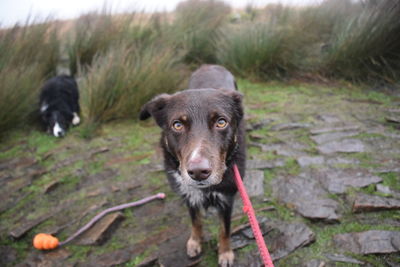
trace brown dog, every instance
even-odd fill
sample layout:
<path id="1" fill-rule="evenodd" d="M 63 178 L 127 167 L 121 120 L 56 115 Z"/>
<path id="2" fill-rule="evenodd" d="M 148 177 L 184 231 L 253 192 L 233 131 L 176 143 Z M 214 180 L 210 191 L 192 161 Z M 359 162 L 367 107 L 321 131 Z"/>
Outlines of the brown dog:
<path id="1" fill-rule="evenodd" d="M 143 120 L 153 116 L 156 122 L 162 129 L 161 145 L 163 149 L 165 170 L 169 181 L 173 189 L 183 197 L 189 210 L 192 222 L 192 231 L 186 246 L 188 257 L 197 257 L 201 252 L 202 230 L 201 215 L 201 208 L 215 207 L 218 211 L 221 222 L 221 227 L 219 237 L 219 265 L 224 266 L 232 266 L 234 259 L 234 254 L 230 246 L 230 228 L 232 208 L 235 194 L 237 189 L 233 179 L 232 164 L 237 164 L 242 175 L 244 176 L 245 166 L 245 150 L 242 96 L 237 90 L 233 75 L 222 66 L 212 65 L 204 65 L 192 74 L 189 84 L 189 89 L 170 95 L 164 94 L 157 96 L 143 106 L 139 118 Z"/>

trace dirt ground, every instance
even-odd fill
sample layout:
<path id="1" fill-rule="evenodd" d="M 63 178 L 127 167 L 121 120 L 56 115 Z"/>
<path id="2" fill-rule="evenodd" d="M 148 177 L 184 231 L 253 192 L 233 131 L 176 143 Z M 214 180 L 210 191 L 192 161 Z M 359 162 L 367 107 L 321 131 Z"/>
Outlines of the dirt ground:
<path id="1" fill-rule="evenodd" d="M 245 181 L 262 228 L 267 245 L 277 266 L 400 266 L 400 92 L 386 88 L 375 89 L 354 87 L 346 84 L 330 85 L 291 83 L 253 83 L 241 79 L 238 86 L 245 96 L 247 130 L 248 160 Z M 189 234 L 190 220 L 183 203 L 169 188 L 164 174 L 158 141 L 160 131 L 153 122 L 140 122 L 133 120 L 107 124 L 90 140 L 82 139 L 83 131 L 79 126 L 71 130 L 65 138 L 58 139 L 36 130 L 17 130 L 0 143 L 0 266 L 217 266 L 217 241 L 218 225 L 215 212 L 209 209 L 205 214 L 205 237 L 202 257 L 190 260 L 185 254 L 185 244 Z M 62 247 L 50 252 L 37 251 L 32 246 L 33 235 L 42 232 L 54 234 L 62 241 L 72 234 L 100 211 L 119 204 L 140 199 L 160 192 L 166 193 L 167 198 L 108 215 L 77 239 Z M 233 219 L 232 243 L 236 254 L 235 266 L 261 266 L 256 246 L 246 218 L 241 209 L 241 200 L 237 197 Z"/>

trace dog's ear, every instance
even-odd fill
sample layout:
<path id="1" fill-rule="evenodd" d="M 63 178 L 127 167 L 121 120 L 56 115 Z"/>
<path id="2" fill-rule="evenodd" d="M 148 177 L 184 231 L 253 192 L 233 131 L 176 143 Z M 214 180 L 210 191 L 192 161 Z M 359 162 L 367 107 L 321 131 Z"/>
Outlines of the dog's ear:
<path id="1" fill-rule="evenodd" d="M 153 116 L 155 120 L 161 128 L 165 119 L 165 114 L 164 109 L 168 101 L 171 96 L 167 94 L 162 94 L 155 97 L 144 105 L 141 109 L 139 116 L 140 121 L 141 120 L 145 120 L 152 116 Z"/>
<path id="2" fill-rule="evenodd" d="M 232 90 L 222 89 L 225 95 L 229 96 L 233 101 L 234 108 L 238 121 L 242 121 L 241 120 L 243 117 L 244 113 L 243 104 L 242 105 L 243 99 L 243 94 L 238 91 L 234 90 Z"/>

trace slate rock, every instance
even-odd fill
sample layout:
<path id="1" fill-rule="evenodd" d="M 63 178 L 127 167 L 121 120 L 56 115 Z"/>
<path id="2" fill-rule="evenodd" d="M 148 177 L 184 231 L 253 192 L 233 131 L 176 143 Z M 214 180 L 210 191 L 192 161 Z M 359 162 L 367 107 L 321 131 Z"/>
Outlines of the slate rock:
<path id="1" fill-rule="evenodd" d="M 246 253 L 240 253 L 235 255 L 235 261 L 233 266 L 238 267 L 259 267 L 264 266 L 264 265 L 259 255 L 259 251 L 255 248 L 250 251 L 246 251 Z"/>
<path id="2" fill-rule="evenodd" d="M 400 167 L 392 166 L 394 167 L 386 167 L 376 168 L 378 169 L 374 168 L 370 170 L 377 173 L 392 173 L 392 172 L 396 173 L 400 173 Z"/>
<path id="3" fill-rule="evenodd" d="M 281 221 L 264 220 L 264 222 L 260 224 L 261 229 L 263 229 L 264 238 L 270 252 L 272 260 L 278 260 L 288 255 L 297 249 L 305 246 L 315 241 L 315 234 L 304 223 L 289 223 Z M 244 229 L 239 233 L 232 236 L 231 241 L 233 250 L 245 247 L 250 244 L 255 243 L 254 236 L 250 236 L 244 233 L 251 231 L 251 227 Z M 255 253 L 254 257 L 259 257 L 259 253 Z M 239 262 L 239 266 L 245 263 Z"/>
<path id="4" fill-rule="evenodd" d="M 400 154 L 400 140 L 393 140 L 388 138 L 376 136 L 374 137 L 364 138 L 363 141 L 367 148 L 368 148 L 366 152 L 375 153 L 383 153 L 386 155 L 391 155 L 395 156 Z"/>
<path id="5" fill-rule="evenodd" d="M 364 264 L 364 262 L 358 260 L 344 255 L 338 254 L 324 254 L 324 255 L 326 258 L 335 262 L 339 262 L 355 264 Z"/>
<path id="6" fill-rule="evenodd" d="M 250 244 L 255 242 L 255 241 L 245 237 L 244 236 L 240 234 L 236 234 L 231 236 L 231 248 L 234 250 L 242 248 L 247 246 Z"/>
<path id="7" fill-rule="evenodd" d="M 391 210 L 400 209 L 400 200 L 392 198 L 382 197 L 380 196 L 363 194 L 359 193 L 357 195 L 353 204 L 353 212 L 377 211 L 384 210 Z"/>
<path id="8" fill-rule="evenodd" d="M 326 265 L 326 263 L 324 261 L 316 259 L 314 259 L 302 265 L 304 267 L 325 267 Z"/>
<path id="9" fill-rule="evenodd" d="M 345 126 L 331 126 L 317 127 L 310 130 L 310 133 L 316 135 L 314 134 L 319 134 L 333 132 L 338 132 L 349 131 L 358 130 L 360 127 L 356 125 L 349 125 Z"/>
<path id="10" fill-rule="evenodd" d="M 340 122 L 340 120 L 336 115 L 332 114 L 320 114 L 316 116 L 318 117 L 317 118 L 327 123 L 336 123 Z"/>
<path id="11" fill-rule="evenodd" d="M 264 134 L 252 133 L 248 134 L 248 135 L 250 139 L 251 140 L 256 141 L 260 141 L 267 138 Z"/>
<path id="12" fill-rule="evenodd" d="M 246 126 L 246 131 L 250 131 L 257 130 L 264 128 L 264 127 L 269 125 L 275 120 L 271 119 L 261 119 L 263 120 L 252 123 L 247 123 Z"/>
<path id="13" fill-rule="evenodd" d="M 358 153 L 365 152 L 366 148 L 363 142 L 357 139 L 343 139 L 345 140 L 341 140 L 333 141 L 319 145 L 317 148 L 320 153 L 327 154 L 331 154 L 339 152 L 344 153 Z"/>
<path id="14" fill-rule="evenodd" d="M 356 165 L 360 164 L 360 161 L 356 159 L 352 158 L 334 157 L 326 160 L 326 163 L 331 166 L 338 165 L 338 164 L 351 165 Z"/>
<path id="15" fill-rule="evenodd" d="M 252 160 L 247 160 L 246 165 L 247 169 L 259 169 L 263 170 L 266 169 L 270 169 L 278 167 L 282 167 L 285 165 L 285 161 L 282 159 L 272 160 L 268 160 L 254 159 Z"/>
<path id="16" fill-rule="evenodd" d="M 312 165 L 320 165 L 324 164 L 325 160 L 324 157 L 320 156 L 301 156 L 296 159 L 297 163 L 301 166 L 299 167 L 306 167 Z"/>
<path id="17" fill-rule="evenodd" d="M 274 261 L 282 258 L 288 255 L 297 249 L 309 245 L 315 241 L 315 236 L 314 232 L 303 223 L 292 223 L 280 222 L 277 227 L 281 233 L 279 237 L 276 239 L 271 240 L 269 235 L 266 236 L 266 242 L 271 250 L 271 257 Z M 271 238 L 273 237 L 271 234 Z"/>
<path id="18" fill-rule="evenodd" d="M 307 153 L 292 148 L 286 144 L 281 143 L 277 144 L 265 144 L 252 142 L 250 145 L 260 148 L 262 152 L 273 152 L 277 154 L 277 155 L 291 157 L 298 157 L 302 156 L 307 155 Z"/>
<path id="19" fill-rule="evenodd" d="M 326 191 L 321 187 L 319 183 L 315 180 L 302 177 L 294 177 L 287 177 L 273 180 L 272 183 L 273 195 L 280 201 L 286 203 L 286 205 L 294 207 L 294 209 L 304 217 L 315 220 L 323 220 L 333 222 L 338 221 L 340 217 L 337 213 L 339 205 L 335 200 L 329 198 Z"/>
<path id="20" fill-rule="evenodd" d="M 397 192 L 393 190 L 389 187 L 381 184 L 377 184 L 376 189 L 377 191 L 382 193 L 385 194 L 390 195 L 396 198 L 400 198 L 400 192 Z"/>
<path id="21" fill-rule="evenodd" d="M 378 183 L 382 181 L 382 178 L 374 175 L 363 169 L 331 169 L 323 168 L 325 169 L 313 170 L 313 174 L 311 174 L 313 178 L 319 180 L 326 190 L 328 190 L 330 193 L 341 194 L 346 192 L 347 188 L 352 187 L 357 188 L 361 188 L 365 187 L 369 185 Z"/>
<path id="22" fill-rule="evenodd" d="M 316 135 L 310 137 L 314 142 L 318 144 L 323 144 L 332 141 L 342 139 L 347 137 L 351 137 L 359 134 L 361 132 L 357 131 L 349 131 L 345 132 L 333 132 Z"/>
<path id="23" fill-rule="evenodd" d="M 400 250 L 400 231 L 390 231 L 370 230 L 370 231 L 350 233 L 340 234 L 334 236 L 333 240 L 336 247 L 345 251 L 349 251 L 356 254 L 360 254 L 364 255 L 371 254 L 385 254 L 399 252 Z"/>
<path id="24" fill-rule="evenodd" d="M 274 224 L 269 220 L 263 217 L 257 217 L 257 219 L 259 223 L 260 229 L 262 234 L 264 235 L 268 233 L 274 229 Z M 247 227 L 241 230 L 241 234 L 245 236 L 246 238 L 250 239 L 254 239 L 255 237 L 250 225 L 247 225 Z"/>
<path id="25" fill-rule="evenodd" d="M 386 121 L 392 123 L 400 123 L 400 115 L 396 115 L 390 114 L 392 115 L 387 115 L 385 118 Z"/>
<path id="26" fill-rule="evenodd" d="M 305 128 L 310 128 L 311 126 L 311 124 L 307 123 L 283 123 L 281 124 L 277 124 L 271 127 L 271 130 L 274 131 L 278 131 L 291 130 Z"/>
<path id="27" fill-rule="evenodd" d="M 117 213 L 112 213 L 107 215 L 100 220 L 101 221 L 96 222 L 96 224 L 82 235 L 77 243 L 81 245 L 96 245 L 100 244 L 105 241 L 105 240 L 110 232 L 115 226 L 118 222 L 124 218 L 123 214 L 120 212 L 115 212 Z"/>
<path id="28" fill-rule="evenodd" d="M 259 170 L 248 170 L 246 173 L 246 179 L 244 179 L 244 184 L 247 192 L 250 197 L 261 196 L 265 195 L 264 194 L 264 172 Z"/>
<path id="29" fill-rule="evenodd" d="M 21 224 L 17 226 L 9 232 L 9 235 L 13 238 L 18 239 L 22 237 L 29 231 L 36 226 L 54 216 L 55 215 L 51 212 L 48 213 L 40 216 L 39 216 L 35 219 L 30 220 L 22 222 Z"/>

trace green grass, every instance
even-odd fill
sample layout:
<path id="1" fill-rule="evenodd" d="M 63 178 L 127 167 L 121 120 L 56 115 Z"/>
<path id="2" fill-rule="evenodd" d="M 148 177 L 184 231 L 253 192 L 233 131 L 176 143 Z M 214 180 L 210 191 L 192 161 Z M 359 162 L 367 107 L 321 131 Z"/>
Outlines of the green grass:
<path id="1" fill-rule="evenodd" d="M 291 71 L 296 68 L 296 57 L 293 50 L 295 43 L 293 38 L 288 31 L 283 28 L 278 28 L 274 23 L 251 23 L 230 27 L 225 30 L 223 35 L 220 39 L 217 46 L 217 52 L 218 62 L 228 68 L 241 77 L 249 76 L 266 80 L 273 78 L 280 78 L 285 76 Z"/>
<path id="2" fill-rule="evenodd" d="M 122 45 L 110 49 L 104 56 L 96 58 L 93 63 L 81 84 L 82 100 L 82 108 L 86 118 L 85 123 L 95 125 L 114 120 L 124 118 L 137 119 L 139 110 L 144 103 L 157 94 L 175 91 L 180 88 L 181 76 L 176 66 L 175 55 L 174 51 L 157 46 L 149 46 L 138 49 L 133 49 Z"/>
<path id="3" fill-rule="evenodd" d="M 386 0 L 378 2 L 376 5 L 366 6 L 356 15 L 355 14 L 341 21 L 337 21 L 332 35 L 331 46 L 328 50 L 324 60 L 328 71 L 334 75 L 340 75 L 353 80 L 364 80 L 378 77 L 389 80 L 398 79 L 396 71 L 400 65 L 400 57 L 394 56 L 399 54 L 400 44 L 398 39 L 394 37 L 394 33 L 399 31 L 400 25 L 397 15 L 400 9 L 398 5 L 391 1 Z"/>
<path id="4" fill-rule="evenodd" d="M 58 39 L 56 23 L 49 20 L 40 21 L 28 19 L 24 26 L 16 25 L 9 29 L 0 31 L 0 51 L 7 51 L 0 54 L 0 105 L 2 108 L 0 112 L 0 138 L 3 138 L 8 131 L 26 124 L 32 125 L 31 121 L 36 117 L 33 114 L 37 107 L 39 90 L 43 81 L 51 75 L 55 74 L 59 53 L 60 40 Z"/>
<path id="5" fill-rule="evenodd" d="M 175 46 L 179 47 L 184 51 L 183 62 L 188 64 L 211 63 L 216 63 L 216 48 L 219 46 L 216 44 L 220 34 L 222 26 L 226 24 L 228 15 L 231 9 L 225 2 L 218 0 L 187 0 L 178 4 L 175 11 L 175 18 L 168 32 L 170 36 L 169 41 Z"/>
<path id="6" fill-rule="evenodd" d="M 30 134 L 28 141 L 29 146 L 34 149 L 36 149 L 36 153 L 35 154 L 39 157 L 53 149 L 57 146 L 57 141 L 61 141 L 49 135 L 42 132 L 35 131 Z"/>
<path id="7" fill-rule="evenodd" d="M 400 182 L 398 178 L 398 173 L 394 173 L 395 172 L 391 173 L 387 173 L 378 175 L 383 178 L 383 185 L 389 186 L 391 189 L 396 191 L 400 192 Z"/>

